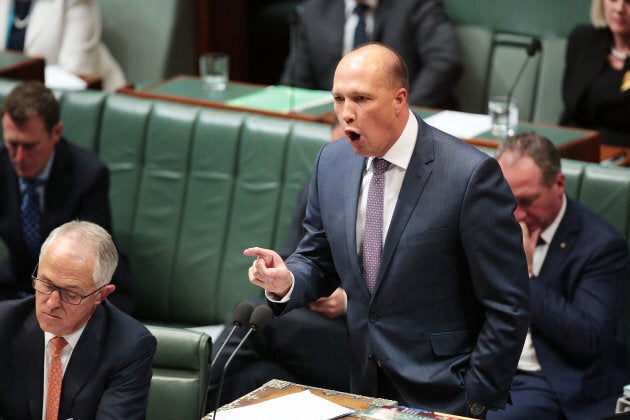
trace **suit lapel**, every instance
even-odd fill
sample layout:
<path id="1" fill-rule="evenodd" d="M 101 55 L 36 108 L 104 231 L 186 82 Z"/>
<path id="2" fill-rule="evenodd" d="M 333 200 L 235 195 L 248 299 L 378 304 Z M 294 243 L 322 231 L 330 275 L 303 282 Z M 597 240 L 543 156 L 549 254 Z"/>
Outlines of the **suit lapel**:
<path id="1" fill-rule="evenodd" d="M 373 41 L 377 42 L 381 41 L 383 32 L 386 26 L 386 22 L 389 10 L 392 6 L 393 2 L 386 0 L 380 0 L 377 7 L 377 12 L 374 14 L 375 18 L 373 36 Z"/>
<path id="2" fill-rule="evenodd" d="M 15 197 L 15 200 L 3 198 L 1 206 L 5 206 L 5 215 L 10 221 L 8 225 L 14 227 L 8 231 L 14 236 L 12 242 L 17 244 L 20 243 L 24 247 L 21 231 L 21 225 L 22 227 L 20 206 L 21 200 L 21 194 L 19 188 L 18 178 L 8 156 L 8 151 L 5 151 L 2 167 L 3 174 L 2 187 L 5 192 L 6 190 L 6 197 Z"/>
<path id="3" fill-rule="evenodd" d="M 428 125 L 416 117 L 419 122 L 419 130 L 415 147 L 409 163 L 397 201 L 383 249 L 381 264 L 376 282 L 374 294 L 376 293 L 387 270 L 398 244 L 428 180 L 432 172 L 430 164 L 434 159 L 434 139 Z"/>
<path id="4" fill-rule="evenodd" d="M 555 274 L 564 266 L 564 262 L 568 255 L 570 255 L 575 244 L 579 231 L 579 221 L 573 204 L 570 199 L 567 199 L 567 205 L 565 213 L 551 242 L 544 261 L 539 272 L 538 278 L 548 282 L 559 277 Z"/>
<path id="5" fill-rule="evenodd" d="M 345 178 L 345 201 L 344 210 L 345 214 L 344 219 L 346 221 L 345 230 L 347 233 L 347 249 L 348 255 L 356 257 L 350 259 L 356 280 L 360 283 L 361 288 L 369 299 L 369 292 L 363 278 L 361 263 L 357 251 L 356 228 L 356 223 L 359 194 L 361 187 L 362 179 L 367 159 L 354 153 L 348 161 L 347 166 L 347 175 Z"/>
<path id="6" fill-rule="evenodd" d="M 59 411 L 60 417 L 66 417 L 71 416 L 72 408 L 75 399 L 81 390 L 89 381 L 93 374 L 93 370 L 96 369 L 103 357 L 102 332 L 106 330 L 104 311 L 101 305 L 97 306 L 95 311 L 83 332 L 73 352 L 65 373 L 62 386 L 62 392 Z M 72 378 L 72 380 L 67 380 L 67 378 Z"/>
<path id="7" fill-rule="evenodd" d="M 43 397 L 44 349 L 44 333 L 40 328 L 33 312 L 27 319 L 24 324 L 24 329 L 13 341 L 11 353 L 14 355 L 14 359 L 17 366 L 21 366 L 25 385 L 25 391 L 28 396 L 30 410 L 33 418 L 41 418 L 42 412 Z"/>

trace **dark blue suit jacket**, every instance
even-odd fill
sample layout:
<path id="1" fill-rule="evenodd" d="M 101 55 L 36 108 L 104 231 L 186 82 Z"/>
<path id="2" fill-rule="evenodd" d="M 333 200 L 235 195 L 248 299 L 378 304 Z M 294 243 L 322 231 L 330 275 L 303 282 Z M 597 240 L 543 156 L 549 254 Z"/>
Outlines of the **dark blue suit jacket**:
<path id="1" fill-rule="evenodd" d="M 41 243 L 45 240 L 51 231 L 62 224 L 77 219 L 88 221 L 98 224 L 112 234 L 112 228 L 109 195 L 109 171 L 97 155 L 62 138 L 55 147 L 55 155 L 44 193 L 44 207 L 41 220 Z M 8 258 L 0 263 L 0 301 L 4 293 L 11 294 L 18 290 L 33 293 L 30 277 L 37 261 L 31 261 L 22 237 L 20 207 L 21 197 L 17 176 L 4 146 L 0 146 L 0 222 L 0 237 L 5 244 L 9 253 Z M 113 283 L 118 289 L 108 298 L 126 313 L 132 313 L 133 303 L 131 288 L 131 277 L 125 257 L 121 254 L 119 265 L 114 275 Z"/>
<path id="2" fill-rule="evenodd" d="M 457 414 L 467 414 L 466 400 L 471 399 L 492 407 L 503 407 L 522 348 L 529 320 L 529 289 L 521 230 L 513 216 L 515 201 L 496 161 L 473 147 L 428 125 L 419 119 L 419 135 L 403 183 L 384 246 L 381 266 L 373 296 L 369 293 L 363 279 L 355 239 L 357 202 L 366 159 L 355 154 L 346 139 L 324 145 L 315 162 L 305 222 L 306 236 L 286 263 L 296 278 L 293 293 L 288 303 L 274 309 L 287 311 L 330 293 L 340 283 L 348 295 L 347 319 L 353 352 L 351 387 L 353 392 L 368 395 L 377 393 L 377 360 L 407 405 Z"/>
<path id="3" fill-rule="evenodd" d="M 375 15 L 373 40 L 390 46 L 399 53 L 407 65 L 410 79 L 409 104 L 442 108 L 453 108 L 457 106 L 452 90 L 462 73 L 459 45 L 454 28 L 450 22 L 441 0 L 380 0 Z M 345 18 L 344 0 L 310 0 L 303 3 L 297 26 L 297 47 L 291 51 L 280 79 L 280 83 L 313 89 L 331 90 L 336 67 L 342 55 Z"/>
<path id="4" fill-rule="evenodd" d="M 555 234 L 538 277 L 531 280 L 531 318 L 532 338 L 538 358 L 546 378 L 556 392 L 565 413 L 570 418 L 594 419 L 610 414 L 614 407 L 597 404 L 610 397 L 620 395 L 624 384 L 630 383 L 630 378 L 621 322 L 629 276 L 627 244 L 617 231 L 598 216 L 578 203 L 569 199 L 565 214 Z"/>
<path id="5" fill-rule="evenodd" d="M 105 300 L 99 305 L 86 326 L 73 352 L 63 378 L 59 412 L 59 419 L 71 418 L 84 420 L 97 418 L 126 419 L 144 419 L 152 374 L 152 361 L 156 346 L 156 340 L 142 324 L 122 312 Z M 41 420 L 42 416 L 44 361 L 44 333 L 40 328 L 35 315 L 35 297 L 25 299 L 0 302 L 0 418 Z"/>

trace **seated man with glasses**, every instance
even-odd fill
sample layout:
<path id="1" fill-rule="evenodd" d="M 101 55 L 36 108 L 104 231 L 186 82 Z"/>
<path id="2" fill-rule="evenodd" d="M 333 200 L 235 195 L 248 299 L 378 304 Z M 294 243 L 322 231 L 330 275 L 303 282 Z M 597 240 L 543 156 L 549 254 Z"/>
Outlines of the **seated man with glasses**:
<path id="1" fill-rule="evenodd" d="M 110 234 L 97 224 L 83 221 L 71 221 L 53 230 L 42 246 L 38 264 L 32 276 L 35 297 L 0 302 L 0 418 L 74 419 L 105 418 L 135 419 L 145 418 L 152 373 L 152 362 L 156 347 L 156 340 L 142 324 L 119 310 L 105 299 L 117 288 L 110 283 L 118 261 L 118 255 Z"/>

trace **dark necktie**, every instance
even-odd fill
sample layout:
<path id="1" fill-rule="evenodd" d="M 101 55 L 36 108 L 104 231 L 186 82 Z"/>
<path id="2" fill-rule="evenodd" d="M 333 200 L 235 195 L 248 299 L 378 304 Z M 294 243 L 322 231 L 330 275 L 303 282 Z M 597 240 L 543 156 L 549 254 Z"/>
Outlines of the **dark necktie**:
<path id="1" fill-rule="evenodd" d="M 366 42 L 367 42 L 366 26 L 366 22 L 365 15 L 370 6 L 363 4 L 359 4 L 355 7 L 354 12 L 358 17 L 358 21 L 355 30 L 354 38 L 353 43 L 353 48 L 354 48 Z"/>
<path id="2" fill-rule="evenodd" d="M 383 236 L 383 205 L 384 197 L 385 173 L 390 163 L 382 158 L 375 158 L 372 163 L 373 175 L 369 185 L 366 212 L 365 228 L 363 238 L 362 260 L 364 279 L 371 294 L 373 292 L 380 265 L 381 259 Z"/>
<path id="3" fill-rule="evenodd" d="M 31 0 L 14 0 L 13 17 L 9 33 L 9 41 L 6 47 L 11 50 L 23 51 L 24 48 L 25 34 L 28 23 L 31 7 Z"/>
<path id="4" fill-rule="evenodd" d="M 62 372 L 61 352 L 68 342 L 62 337 L 55 337 L 51 339 L 52 348 L 50 368 L 49 371 L 46 407 L 46 420 L 57 420 L 58 416 L 59 405 L 62 383 Z"/>
<path id="5" fill-rule="evenodd" d="M 39 196 L 37 190 L 38 181 L 34 179 L 23 179 L 25 186 L 24 192 L 21 204 L 22 228 L 23 237 L 30 255 L 33 259 L 36 257 L 41 245 L 40 232 L 40 220 L 41 216 L 39 200 Z"/>

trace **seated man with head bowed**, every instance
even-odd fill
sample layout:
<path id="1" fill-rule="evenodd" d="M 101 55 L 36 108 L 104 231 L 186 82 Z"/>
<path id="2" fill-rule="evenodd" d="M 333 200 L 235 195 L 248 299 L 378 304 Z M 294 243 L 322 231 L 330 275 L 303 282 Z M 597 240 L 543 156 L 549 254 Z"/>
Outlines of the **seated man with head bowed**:
<path id="1" fill-rule="evenodd" d="M 156 340 L 142 324 L 114 307 L 106 299 L 116 288 L 110 282 L 118 260 L 118 255 L 110 235 L 101 227 L 90 222 L 75 221 L 64 224 L 52 231 L 42 246 L 38 266 L 32 274 L 32 286 L 36 293 L 34 297 L 0 302 L 0 417 L 7 419 L 93 419 L 97 418 L 144 419 L 152 374 L 152 362 L 156 347 Z"/>
<path id="2" fill-rule="evenodd" d="M 564 176 L 558 151 L 548 139 L 531 132 L 517 135 L 504 141 L 497 151 L 497 159 L 518 203 L 515 215 L 522 227 L 524 247 L 529 265 L 531 298 L 531 322 L 511 389 L 512 405 L 508 405 L 505 411 L 488 413 L 488 419 L 599 419 L 614 413 L 616 401 L 621 394 L 624 385 L 630 382 L 630 374 L 623 335 L 622 310 L 627 294 L 629 276 L 627 243 L 616 230 L 596 214 L 566 196 Z"/>
<path id="3" fill-rule="evenodd" d="M 64 125 L 60 118 L 60 106 L 53 93 L 40 82 L 28 81 L 17 85 L 7 96 L 2 104 L 2 123 L 4 143 L 0 148 L 0 238 L 8 250 L 8 257 L 0 262 L 0 300 L 22 297 L 34 293 L 28 279 L 37 262 L 37 255 L 44 238 L 57 226 L 75 219 L 90 221 L 98 224 L 111 233 L 112 227 L 109 193 L 109 170 L 96 154 L 65 139 L 62 135 Z M 117 288 L 116 293 L 109 298 L 120 309 L 130 314 L 133 309 L 131 286 L 131 276 L 126 258 L 122 254 L 113 281 Z"/>

